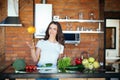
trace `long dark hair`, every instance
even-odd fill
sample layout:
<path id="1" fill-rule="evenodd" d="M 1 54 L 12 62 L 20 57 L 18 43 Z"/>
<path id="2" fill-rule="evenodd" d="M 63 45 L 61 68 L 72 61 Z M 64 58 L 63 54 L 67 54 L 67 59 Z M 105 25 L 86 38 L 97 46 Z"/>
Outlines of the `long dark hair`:
<path id="1" fill-rule="evenodd" d="M 56 40 L 61 44 L 64 46 L 64 37 L 61 26 L 59 22 L 52 21 L 48 26 L 48 27 L 45 34 L 46 34 L 44 38 L 44 40 L 48 40 L 49 36 L 50 36 L 49 33 L 49 29 L 51 24 L 55 24 L 57 27 L 57 31 Z"/>

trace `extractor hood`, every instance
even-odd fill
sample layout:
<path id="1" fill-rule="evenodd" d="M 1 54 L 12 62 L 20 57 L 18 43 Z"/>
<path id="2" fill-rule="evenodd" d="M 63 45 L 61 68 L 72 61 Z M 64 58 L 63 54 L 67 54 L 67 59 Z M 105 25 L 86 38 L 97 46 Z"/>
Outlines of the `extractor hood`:
<path id="1" fill-rule="evenodd" d="M 0 21 L 0 26 L 22 26 L 22 25 L 19 18 L 19 11 L 18 13 L 19 9 L 18 11 L 19 7 L 18 4 L 19 0 L 7 0 L 7 5 L 8 3 L 7 8 L 7 16 L 1 23 Z"/>

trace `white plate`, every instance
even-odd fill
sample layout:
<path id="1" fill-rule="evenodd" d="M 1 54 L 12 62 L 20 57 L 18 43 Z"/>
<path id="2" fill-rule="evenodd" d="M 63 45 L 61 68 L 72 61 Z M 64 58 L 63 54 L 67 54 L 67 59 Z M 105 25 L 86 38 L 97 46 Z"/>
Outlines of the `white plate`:
<path id="1" fill-rule="evenodd" d="M 37 69 L 38 69 L 40 73 L 57 73 L 58 71 L 59 70 L 55 67 L 37 67 Z"/>
<path id="2" fill-rule="evenodd" d="M 28 73 L 25 71 L 21 71 L 15 70 L 15 73 Z"/>
<path id="3" fill-rule="evenodd" d="M 56 69 L 56 67 L 37 67 L 38 71 L 40 69 Z"/>

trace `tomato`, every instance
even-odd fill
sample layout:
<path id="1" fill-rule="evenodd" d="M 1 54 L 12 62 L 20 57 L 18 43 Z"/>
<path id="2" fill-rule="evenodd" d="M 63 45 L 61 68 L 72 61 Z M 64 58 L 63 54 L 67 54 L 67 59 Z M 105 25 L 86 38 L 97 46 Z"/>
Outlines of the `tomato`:
<path id="1" fill-rule="evenodd" d="M 29 64 L 29 69 L 32 70 L 32 66 L 30 65 Z"/>
<path id="2" fill-rule="evenodd" d="M 27 65 L 26 68 L 26 72 L 32 72 L 37 70 L 37 66 L 33 65 Z"/>
<path id="3" fill-rule="evenodd" d="M 33 66 L 33 70 L 36 70 L 37 68 L 37 66 Z"/>
<path id="4" fill-rule="evenodd" d="M 26 66 L 26 70 L 30 69 L 28 68 L 30 67 Z"/>
<path id="5" fill-rule="evenodd" d="M 82 59 L 80 58 L 76 58 L 75 61 L 76 65 L 82 64 Z"/>

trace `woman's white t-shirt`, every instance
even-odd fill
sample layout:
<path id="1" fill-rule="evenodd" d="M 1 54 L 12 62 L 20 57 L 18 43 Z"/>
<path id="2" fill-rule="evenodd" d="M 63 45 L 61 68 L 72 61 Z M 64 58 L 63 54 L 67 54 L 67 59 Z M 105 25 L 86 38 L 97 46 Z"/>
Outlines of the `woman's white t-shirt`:
<path id="1" fill-rule="evenodd" d="M 52 63 L 55 67 L 57 64 L 57 60 L 59 56 L 59 54 L 63 53 L 64 47 L 64 46 L 58 43 L 53 43 L 47 40 L 39 40 L 36 46 L 36 47 L 41 49 L 40 56 L 40 58 L 37 65 L 39 66 L 44 65 L 47 63 Z"/>

